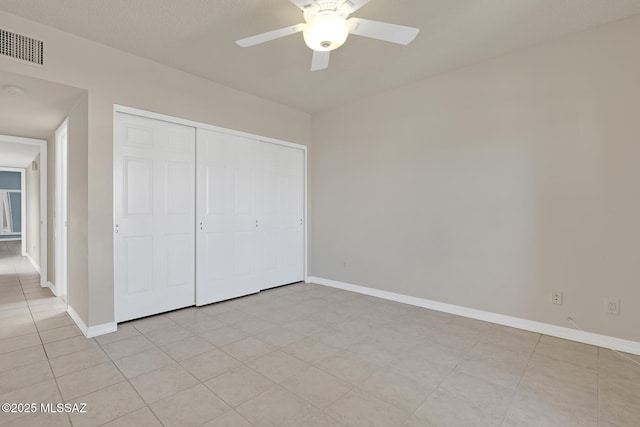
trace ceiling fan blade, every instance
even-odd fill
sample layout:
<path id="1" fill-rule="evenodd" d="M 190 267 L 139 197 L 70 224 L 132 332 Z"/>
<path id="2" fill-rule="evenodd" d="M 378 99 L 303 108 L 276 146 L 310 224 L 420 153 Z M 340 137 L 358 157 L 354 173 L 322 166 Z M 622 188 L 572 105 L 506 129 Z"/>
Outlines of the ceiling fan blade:
<path id="1" fill-rule="evenodd" d="M 317 4 L 316 4 L 315 0 L 290 0 L 291 2 L 299 8 L 304 11 L 309 9 L 310 8 L 315 7 L 313 8 L 318 8 Z"/>
<path id="2" fill-rule="evenodd" d="M 252 46 L 266 42 L 283 37 L 297 33 L 304 29 L 305 24 L 299 24 L 283 28 L 267 32 L 242 39 L 235 42 L 242 47 L 247 47 Z"/>
<path id="3" fill-rule="evenodd" d="M 344 0 L 340 6 L 338 6 L 338 9 L 342 12 L 348 14 L 346 15 L 351 14 L 359 9 L 368 3 L 371 0 Z"/>
<path id="4" fill-rule="evenodd" d="M 347 21 L 353 25 L 353 29 L 349 33 L 361 36 L 390 42 L 399 44 L 406 45 L 413 41 L 419 32 L 419 29 L 410 27 L 387 23 L 356 18 L 351 18 Z"/>
<path id="5" fill-rule="evenodd" d="M 312 60 L 311 71 L 316 71 L 320 70 L 325 69 L 329 66 L 330 51 L 315 51 L 314 49 Z"/>

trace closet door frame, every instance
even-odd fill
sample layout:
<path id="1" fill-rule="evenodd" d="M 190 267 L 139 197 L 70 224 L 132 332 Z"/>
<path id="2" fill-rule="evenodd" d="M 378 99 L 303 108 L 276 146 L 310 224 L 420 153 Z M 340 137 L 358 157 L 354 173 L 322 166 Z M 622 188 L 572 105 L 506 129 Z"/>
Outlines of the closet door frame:
<path id="1" fill-rule="evenodd" d="M 114 104 L 113 115 L 115 123 L 116 113 L 122 113 L 193 127 L 197 129 L 202 129 L 225 133 L 238 136 L 252 139 L 263 142 L 280 145 L 301 150 L 303 153 L 303 172 L 304 178 L 303 187 L 304 191 L 303 198 L 303 261 L 303 277 L 305 282 L 309 283 L 308 268 L 308 155 L 307 146 L 290 142 L 239 131 L 194 121 L 126 106 Z M 116 221 L 115 202 L 116 195 L 114 191 L 113 210 L 113 223 L 115 226 Z M 115 254 L 115 234 L 114 236 L 114 256 Z M 114 163 L 114 175 L 115 173 L 115 161 Z M 115 302 L 115 291 L 114 293 L 114 304 Z"/>

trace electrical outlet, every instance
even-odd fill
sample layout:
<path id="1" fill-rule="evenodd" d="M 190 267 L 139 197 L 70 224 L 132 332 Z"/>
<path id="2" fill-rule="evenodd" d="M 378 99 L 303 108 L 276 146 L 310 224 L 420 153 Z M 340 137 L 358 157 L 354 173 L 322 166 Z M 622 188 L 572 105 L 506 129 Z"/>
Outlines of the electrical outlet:
<path id="1" fill-rule="evenodd" d="M 606 314 L 615 315 L 620 315 L 620 299 L 616 297 L 605 297 L 605 312 Z"/>
<path id="2" fill-rule="evenodd" d="M 563 301 L 563 295 L 561 291 L 552 291 L 552 303 L 556 305 L 562 305 Z"/>

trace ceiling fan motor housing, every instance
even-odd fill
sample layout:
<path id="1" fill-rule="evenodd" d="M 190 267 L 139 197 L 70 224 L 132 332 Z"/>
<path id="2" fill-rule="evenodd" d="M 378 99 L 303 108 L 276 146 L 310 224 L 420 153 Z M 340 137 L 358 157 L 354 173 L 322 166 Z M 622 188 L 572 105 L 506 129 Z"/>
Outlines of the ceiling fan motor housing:
<path id="1" fill-rule="evenodd" d="M 337 10 L 338 2 L 336 1 L 316 1 L 316 3 L 320 9 L 322 11 L 329 10 L 333 10 L 333 11 Z"/>

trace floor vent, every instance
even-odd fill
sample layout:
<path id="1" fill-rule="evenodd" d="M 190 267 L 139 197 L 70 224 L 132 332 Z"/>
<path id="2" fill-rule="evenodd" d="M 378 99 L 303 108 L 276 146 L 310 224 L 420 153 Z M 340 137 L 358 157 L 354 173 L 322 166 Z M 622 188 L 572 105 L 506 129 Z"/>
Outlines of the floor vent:
<path id="1" fill-rule="evenodd" d="M 15 33 L 0 29 L 0 55 L 8 56 L 19 60 L 29 62 L 34 64 L 43 65 L 44 61 L 44 42 L 36 39 Z"/>

